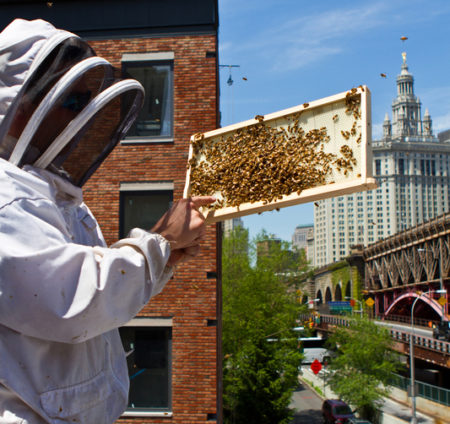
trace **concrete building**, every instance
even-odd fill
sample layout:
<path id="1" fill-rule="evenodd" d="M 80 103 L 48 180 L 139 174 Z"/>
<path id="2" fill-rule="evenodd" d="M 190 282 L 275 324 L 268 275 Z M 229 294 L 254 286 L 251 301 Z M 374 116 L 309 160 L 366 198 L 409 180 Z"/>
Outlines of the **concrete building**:
<path id="1" fill-rule="evenodd" d="M 381 239 L 440 215 L 449 210 L 450 172 L 450 131 L 445 132 L 436 137 L 433 133 L 431 117 L 427 109 L 422 117 L 420 99 L 414 95 L 414 79 L 408 68 L 404 52 L 400 73 L 397 77 L 397 95 L 392 104 L 392 122 L 387 114 L 383 124 L 383 134 L 381 139 L 373 141 L 373 171 L 378 185 L 377 189 L 320 201 L 315 208 L 314 226 L 315 238 L 315 266 L 322 266 L 337 261 L 349 255 L 351 246 L 358 244 L 366 246 Z"/>
<path id="2" fill-rule="evenodd" d="M 308 224 L 306 225 L 301 225 L 296 227 L 292 236 L 292 248 L 299 250 L 304 249 L 306 256 L 307 260 L 313 265 L 314 259 L 314 224 Z"/>
<path id="3" fill-rule="evenodd" d="M 222 222 L 224 235 L 228 235 L 231 232 L 236 228 L 242 228 L 243 226 L 243 220 L 240 218 L 231 218 L 233 219 L 226 220 Z"/>
<path id="4" fill-rule="evenodd" d="M 172 202 L 182 197 L 185 179 L 190 135 L 220 127 L 218 108 L 218 0 L 166 0 L 135 0 L 131 2 L 120 0 L 72 0 L 47 2 L 34 0 L 0 1 L 0 29 L 16 18 L 41 18 L 84 37 L 99 55 L 110 61 L 119 71 L 140 81 L 146 89 L 145 103 L 137 122 L 84 187 L 86 202 L 97 217 L 108 245 L 125 235 L 134 225 L 149 230 Z M 125 349 L 132 353 L 127 357 L 131 384 L 128 408 L 119 422 L 128 423 L 188 423 L 221 422 L 221 401 L 220 264 L 216 249 L 220 243 L 221 226 L 211 225 L 207 230 L 200 257 L 180 265 L 162 293 L 157 296 L 130 322 L 120 330 Z"/>

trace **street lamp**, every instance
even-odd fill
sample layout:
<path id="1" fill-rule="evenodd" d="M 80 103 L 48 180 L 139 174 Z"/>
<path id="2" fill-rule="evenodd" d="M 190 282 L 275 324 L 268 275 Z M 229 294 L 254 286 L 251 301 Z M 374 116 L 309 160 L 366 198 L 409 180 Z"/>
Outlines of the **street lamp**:
<path id="1" fill-rule="evenodd" d="M 446 290 L 444 289 L 443 282 L 443 272 L 442 261 L 442 257 L 439 257 L 439 276 L 440 292 L 446 293 Z M 434 251 L 429 249 L 422 248 L 418 248 L 417 251 L 420 252 L 425 252 L 429 251 L 429 252 L 433 253 L 433 259 L 436 259 Z M 446 312 L 446 305 L 445 303 L 442 307 L 443 316 L 445 316 Z"/>
<path id="2" fill-rule="evenodd" d="M 413 314 L 416 303 L 422 296 L 430 294 L 433 291 L 431 290 L 420 294 L 414 301 L 411 308 L 411 323 L 410 346 L 410 369 L 411 403 L 412 415 L 411 424 L 417 424 L 416 409 L 416 401 L 415 378 L 414 351 L 414 316 Z M 444 294 L 447 290 L 436 290 L 436 293 Z"/>

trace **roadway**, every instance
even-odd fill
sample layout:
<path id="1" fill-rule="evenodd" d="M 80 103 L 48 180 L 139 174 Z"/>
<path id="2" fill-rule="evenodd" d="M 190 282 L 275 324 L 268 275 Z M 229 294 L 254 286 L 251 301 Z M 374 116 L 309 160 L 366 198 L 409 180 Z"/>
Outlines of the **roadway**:
<path id="1" fill-rule="evenodd" d="M 299 385 L 293 394 L 292 400 L 290 406 L 296 410 L 294 417 L 290 424 L 322 424 L 323 422 L 321 413 L 322 399 L 313 391 L 308 388 L 304 383 L 300 382 Z"/>
<path id="2" fill-rule="evenodd" d="M 375 320 L 374 322 L 379 325 L 385 326 L 397 331 L 399 331 L 407 333 L 411 333 L 412 329 L 410 325 L 400 324 L 396 323 L 392 321 L 381 321 Z M 414 334 L 414 335 L 424 337 L 433 338 L 433 334 L 432 330 L 422 327 L 414 326 L 413 330 Z"/>

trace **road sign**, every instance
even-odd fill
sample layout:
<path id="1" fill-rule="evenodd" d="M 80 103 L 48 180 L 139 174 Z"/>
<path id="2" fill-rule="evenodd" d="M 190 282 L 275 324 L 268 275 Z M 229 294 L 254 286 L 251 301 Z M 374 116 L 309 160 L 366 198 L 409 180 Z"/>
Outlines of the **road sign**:
<path id="1" fill-rule="evenodd" d="M 373 299 L 374 298 L 369 297 L 365 302 L 367 306 L 372 307 L 375 303 Z"/>
<path id="2" fill-rule="evenodd" d="M 312 370 L 314 374 L 318 374 L 322 368 L 322 364 L 316 359 L 312 362 L 311 366 L 311 370 Z"/>
<path id="3" fill-rule="evenodd" d="M 350 300 L 350 304 L 353 308 L 354 307 L 356 303 L 354 299 L 352 299 Z"/>

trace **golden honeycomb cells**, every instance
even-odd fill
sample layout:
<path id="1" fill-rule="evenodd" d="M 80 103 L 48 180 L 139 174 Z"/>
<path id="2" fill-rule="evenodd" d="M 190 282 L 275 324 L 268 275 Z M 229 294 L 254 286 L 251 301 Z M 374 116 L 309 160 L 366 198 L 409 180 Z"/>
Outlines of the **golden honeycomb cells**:
<path id="1" fill-rule="evenodd" d="M 349 91 L 278 112 L 264 115 L 256 115 L 254 119 L 212 131 L 192 135 L 191 141 L 184 197 L 192 196 L 213 195 L 217 198 L 216 202 L 203 210 L 208 222 L 213 222 L 298 204 L 369 189 L 376 187 L 371 168 L 372 154 L 370 146 L 371 123 L 370 118 L 370 92 L 367 87 L 360 86 Z"/>

